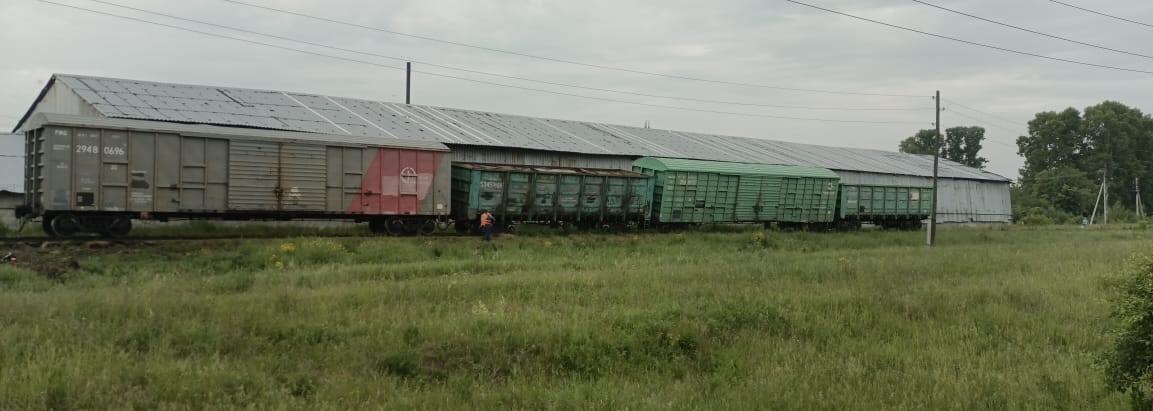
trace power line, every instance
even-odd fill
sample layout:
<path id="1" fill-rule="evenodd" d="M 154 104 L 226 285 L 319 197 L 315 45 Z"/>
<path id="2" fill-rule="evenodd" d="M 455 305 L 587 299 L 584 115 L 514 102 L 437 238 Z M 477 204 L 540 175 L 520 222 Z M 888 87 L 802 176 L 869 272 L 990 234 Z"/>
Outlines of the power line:
<path id="1" fill-rule="evenodd" d="M 1004 124 L 1010 124 L 1014 127 L 1021 127 L 1020 122 L 1003 117 L 984 111 L 963 104 L 954 100 L 943 98 L 942 100 L 951 104 L 971 111 L 977 113 L 1005 122 Z"/>
<path id="2" fill-rule="evenodd" d="M 960 112 L 955 111 L 951 111 L 950 113 L 972 120 L 977 121 L 988 126 L 991 126 L 995 128 L 998 128 L 1004 131 L 1010 131 L 1012 134 L 1017 132 L 991 124 L 977 118 L 966 115 Z M 1008 147 L 1017 148 L 1016 144 L 1011 144 L 998 141 L 994 140 L 990 138 L 986 138 L 986 141 L 991 143 L 1000 145 Z"/>
<path id="3" fill-rule="evenodd" d="M 1153 71 L 1118 67 L 1081 61 L 1048 56 L 991 45 L 928 32 L 858 16 L 821 7 L 794 0 L 785 0 L 792 3 L 835 14 L 885 26 L 924 35 L 977 46 L 1016 54 L 1057 61 L 1114 70 L 1148 74 L 1153 74 Z"/>
<path id="4" fill-rule="evenodd" d="M 432 67 L 503 78 L 557 86 L 603 92 L 675 100 L 753 107 L 796 109 L 840 111 L 914 111 L 929 110 L 929 108 L 905 107 L 832 107 L 768 104 L 704 99 L 654 94 L 576 85 L 565 83 L 541 80 L 443 65 L 411 59 L 345 48 L 250 30 L 172 15 L 114 3 L 102 0 L 88 0 L 98 3 L 163 17 L 250 34 L 345 52 L 388 59 L 396 61 L 417 63 Z"/>
<path id="5" fill-rule="evenodd" d="M 997 21 L 937 5 L 919 0 L 911 0 L 914 2 L 964 16 L 1015 29 L 1039 35 L 1072 43 L 1096 48 L 1123 54 L 1151 59 L 1153 59 L 1153 56 L 1149 55 L 1117 49 L 1080 41 L 1041 32 Z"/>
<path id="6" fill-rule="evenodd" d="M 817 118 L 782 116 L 700 109 L 684 107 L 653 104 L 583 95 L 504 84 L 431 72 L 413 70 L 416 72 L 432 76 L 529 91 L 574 97 L 594 100 L 652 107 L 676 110 L 751 117 L 838 123 L 877 124 L 921 124 L 920 122 L 900 121 L 884 121 L 852 120 Z M 219 34 L 132 17 L 126 16 L 45 0 L 36 0 L 41 2 L 107 16 L 128 20 L 215 37 L 317 56 L 396 70 L 405 70 L 405 68 L 391 66 L 374 62 L 316 52 Z"/>
<path id="7" fill-rule="evenodd" d="M 1121 17 L 1101 12 L 1092 10 L 1074 5 L 1065 2 L 1054 0 L 1049 0 L 1052 2 L 1058 4 L 1090 13 L 1099 15 L 1131 23 L 1148 27 L 1153 28 L 1153 24 L 1150 24 Z"/>
<path id="8" fill-rule="evenodd" d="M 434 42 L 523 57 L 592 68 L 682 80 L 739 86 L 801 92 L 848 95 L 892 97 L 925 98 L 925 95 L 858 92 L 850 91 L 788 87 L 710 79 L 653 72 L 606 65 L 595 64 L 530 54 L 465 43 L 406 33 L 339 20 L 300 13 L 282 9 L 234 0 L 221 0 L 227 2 L 275 12 L 342 25 Z"/>

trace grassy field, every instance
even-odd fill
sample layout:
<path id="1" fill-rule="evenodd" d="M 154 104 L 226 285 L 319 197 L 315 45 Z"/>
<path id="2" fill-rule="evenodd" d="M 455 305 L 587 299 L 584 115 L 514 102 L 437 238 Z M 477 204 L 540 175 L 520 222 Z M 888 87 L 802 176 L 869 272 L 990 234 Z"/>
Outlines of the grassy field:
<path id="1" fill-rule="evenodd" d="M 665 234 L 500 237 L 490 246 L 471 238 L 302 238 L 157 244 L 142 248 L 108 247 L 20 251 L 23 260 L 77 258 L 66 269 L 43 273 L 0 267 L 0 410 L 64 409 L 260 409 L 279 410 L 418 409 L 727 410 L 731 409 L 912 410 L 1127 410 L 1127 397 L 1105 390 L 1099 358 L 1108 345 L 1107 278 L 1118 272 L 1132 253 L 1153 253 L 1153 231 L 1127 229 L 1011 228 L 943 230 L 936 250 L 925 249 L 923 233 L 872 232 L 825 234 L 750 231 Z"/>

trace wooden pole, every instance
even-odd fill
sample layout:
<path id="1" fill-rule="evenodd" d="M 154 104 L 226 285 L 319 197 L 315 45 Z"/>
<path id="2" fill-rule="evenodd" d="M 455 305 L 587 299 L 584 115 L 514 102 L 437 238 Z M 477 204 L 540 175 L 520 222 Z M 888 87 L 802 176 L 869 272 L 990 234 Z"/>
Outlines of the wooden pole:
<path id="1" fill-rule="evenodd" d="M 938 175 L 940 150 L 943 145 L 941 141 L 941 125 L 940 121 L 941 105 L 940 90 L 935 92 L 936 111 L 935 115 L 936 119 L 935 124 L 936 128 L 934 144 L 935 144 L 934 151 L 932 187 L 932 197 L 931 201 L 932 207 L 927 235 L 927 242 L 929 247 L 935 247 L 936 237 L 937 209 L 938 203 Z"/>

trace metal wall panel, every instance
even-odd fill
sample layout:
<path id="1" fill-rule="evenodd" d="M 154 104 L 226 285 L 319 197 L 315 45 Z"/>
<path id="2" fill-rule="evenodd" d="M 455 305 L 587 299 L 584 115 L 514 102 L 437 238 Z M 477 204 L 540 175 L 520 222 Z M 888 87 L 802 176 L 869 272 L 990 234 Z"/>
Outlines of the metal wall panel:
<path id="1" fill-rule="evenodd" d="M 327 172 L 327 151 L 326 146 L 233 140 L 230 147 L 228 163 L 231 177 L 228 198 L 228 207 L 233 210 L 262 211 L 325 211 L 327 193 L 326 180 Z"/>
<path id="2" fill-rule="evenodd" d="M 204 163 L 206 167 L 205 207 L 210 210 L 225 210 L 227 206 L 228 184 L 228 168 L 229 141 L 218 139 L 208 139 L 206 142 Z"/>
<path id="3" fill-rule="evenodd" d="M 1008 182 L 941 178 L 938 182 L 938 221 L 946 223 L 1011 223 L 1011 205 Z M 843 171 L 836 171 L 843 183 L 857 185 L 932 187 L 932 178 Z"/>
<path id="4" fill-rule="evenodd" d="M 356 200 L 361 191 L 361 187 L 364 177 L 364 173 L 372 159 L 373 154 L 377 151 L 355 147 L 344 147 L 328 146 L 327 150 L 326 183 L 326 209 L 330 211 L 347 211 L 351 203 Z"/>
<path id="5" fill-rule="evenodd" d="M 279 149 L 277 143 L 239 140 L 232 140 L 230 146 L 228 164 L 229 164 L 230 184 L 228 196 L 228 209 L 242 211 L 276 210 L 278 205 L 275 191 L 278 178 L 278 161 Z"/>
<path id="6" fill-rule="evenodd" d="M 180 167 L 179 209 L 186 211 L 224 211 L 227 207 L 229 141 L 186 136 L 181 139 Z"/>
<path id="7" fill-rule="evenodd" d="M 180 158 L 181 169 L 180 174 L 180 209 L 187 210 L 205 210 L 206 178 L 205 153 L 206 139 L 191 137 L 183 137 Z"/>
<path id="8" fill-rule="evenodd" d="M 129 193 L 128 137 L 126 132 L 118 130 L 102 130 L 101 146 L 102 156 L 100 208 L 107 211 L 123 211 L 128 209 Z"/>
<path id="9" fill-rule="evenodd" d="M 73 129 L 73 186 L 74 196 L 72 210 L 87 211 L 97 210 L 100 199 L 98 197 L 100 185 L 101 157 L 100 130 L 92 129 Z"/>
<path id="10" fill-rule="evenodd" d="M 91 101 L 100 102 L 99 98 L 92 94 L 86 97 L 82 96 L 65 84 L 57 82 L 52 85 L 45 93 L 43 97 L 38 101 L 34 109 L 40 111 L 44 111 L 62 114 L 92 116 L 98 116 L 102 114 L 90 103 Z M 80 93 L 92 93 L 87 90 L 81 90 Z"/>
<path id="11" fill-rule="evenodd" d="M 173 212 L 181 209 L 180 203 L 181 145 L 180 135 L 170 134 L 157 134 L 155 138 L 155 194 L 154 211 Z"/>
<path id="12" fill-rule="evenodd" d="M 130 173 L 129 192 L 129 211 L 148 212 L 154 211 L 156 178 L 155 169 L 156 152 L 155 147 L 155 134 L 131 132 L 129 136 L 129 167 Z"/>
<path id="13" fill-rule="evenodd" d="M 931 187 L 932 183 L 932 179 L 927 177 L 912 176 L 904 175 L 882 174 L 863 172 L 845 171 L 835 170 L 834 172 L 839 176 L 843 184 L 854 185 L 887 186 L 920 187 Z"/>
<path id="14" fill-rule="evenodd" d="M 43 195 L 42 191 L 43 181 L 42 177 L 44 156 L 43 155 L 43 141 L 42 137 L 44 129 L 24 132 L 25 155 L 24 174 L 24 204 L 38 204 L 43 203 Z"/>
<path id="15" fill-rule="evenodd" d="M 326 164 L 327 156 L 326 147 L 322 145 L 290 144 L 281 144 L 281 168 L 282 172 L 279 187 L 283 193 L 281 197 L 282 209 L 290 211 L 326 211 Z M 339 208 L 330 211 L 338 211 L 343 210 Z"/>
<path id="16" fill-rule="evenodd" d="M 69 128 L 50 127 L 45 129 L 42 135 L 43 161 L 40 165 L 42 171 L 41 175 L 44 183 L 43 206 L 48 210 L 65 210 L 70 209 L 72 202 L 72 153 L 73 149 L 72 144 L 73 131 Z"/>
<path id="17" fill-rule="evenodd" d="M 939 182 L 938 221 L 956 223 L 1011 223 L 1011 204 L 1008 183 L 989 182 L 969 180 L 941 179 Z"/>

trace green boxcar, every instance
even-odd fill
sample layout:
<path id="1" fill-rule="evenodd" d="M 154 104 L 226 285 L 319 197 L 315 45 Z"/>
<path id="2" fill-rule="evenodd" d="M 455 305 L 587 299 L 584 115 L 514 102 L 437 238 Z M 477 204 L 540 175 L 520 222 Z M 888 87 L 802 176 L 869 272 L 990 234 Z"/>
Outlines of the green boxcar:
<path id="1" fill-rule="evenodd" d="M 613 224 L 643 221 L 647 213 L 651 193 L 649 176 L 625 170 L 614 170 L 532 166 L 455 163 L 452 170 L 452 190 L 453 216 L 462 229 L 476 221 L 480 210 L 490 210 L 502 226 L 510 223 L 561 222 L 590 226 L 602 223 Z"/>
<path id="2" fill-rule="evenodd" d="M 906 228 L 920 228 L 920 222 L 932 213 L 932 189 L 927 187 L 884 186 L 868 185 L 853 185 L 843 184 L 841 188 L 840 203 L 838 214 L 839 219 L 851 222 L 871 222 L 879 225 Z"/>
<path id="3" fill-rule="evenodd" d="M 831 171 L 821 168 L 750 164 L 647 157 L 636 160 L 633 165 L 634 171 L 654 176 L 651 220 L 661 223 L 779 222 L 784 223 L 829 223 L 834 221 L 839 177 Z"/>

